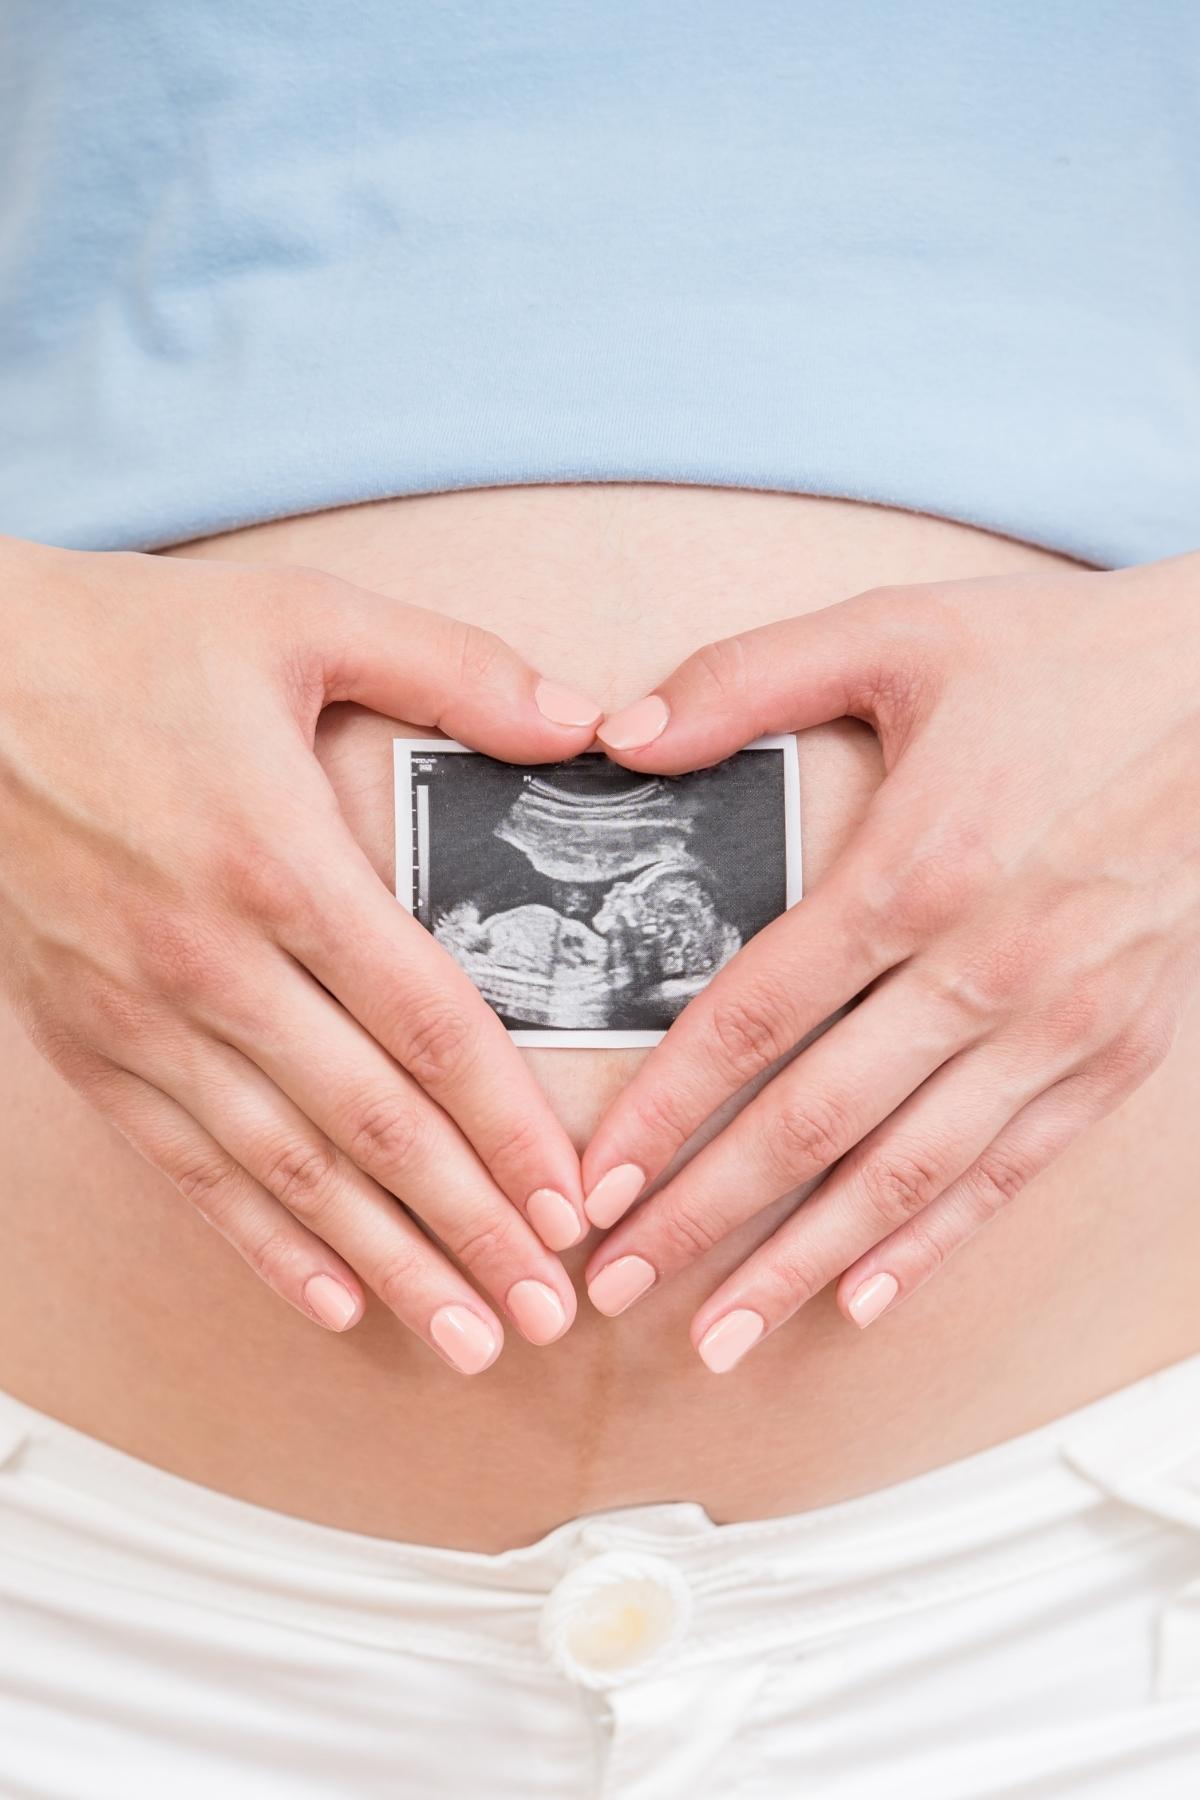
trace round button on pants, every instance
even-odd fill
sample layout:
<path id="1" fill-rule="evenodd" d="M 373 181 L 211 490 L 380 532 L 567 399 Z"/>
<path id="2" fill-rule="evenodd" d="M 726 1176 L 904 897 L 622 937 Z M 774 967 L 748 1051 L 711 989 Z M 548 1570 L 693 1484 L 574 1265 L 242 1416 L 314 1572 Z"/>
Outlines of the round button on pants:
<path id="1" fill-rule="evenodd" d="M 551 1660 L 567 1677 L 593 1689 L 609 1688 L 645 1673 L 678 1646 L 686 1632 L 692 1613 L 692 1593 L 684 1575 L 664 1558 L 643 1553 L 602 1551 L 577 1565 L 557 1581 L 541 1611 L 540 1638 Z"/>

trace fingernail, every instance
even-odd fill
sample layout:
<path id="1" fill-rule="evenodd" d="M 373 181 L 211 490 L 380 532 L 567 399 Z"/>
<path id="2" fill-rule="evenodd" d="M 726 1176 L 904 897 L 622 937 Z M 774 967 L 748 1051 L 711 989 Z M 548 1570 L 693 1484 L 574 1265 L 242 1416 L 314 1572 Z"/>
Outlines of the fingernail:
<path id="1" fill-rule="evenodd" d="M 723 1317 L 704 1334 L 698 1346 L 698 1353 L 709 1369 L 717 1374 L 730 1370 L 762 1336 L 765 1328 L 765 1321 L 761 1315 L 750 1309 L 738 1309 Z"/>
<path id="2" fill-rule="evenodd" d="M 486 1368 L 496 1354 L 497 1342 L 494 1332 L 477 1314 L 462 1305 L 447 1305 L 436 1311 L 430 1322 L 430 1333 L 437 1345 L 452 1364 L 465 1374 L 475 1374 Z"/>
<path id="3" fill-rule="evenodd" d="M 579 728 L 593 725 L 600 719 L 603 709 L 588 697 L 577 690 L 542 678 L 537 684 L 534 695 L 536 705 L 544 717 L 559 725 Z"/>
<path id="4" fill-rule="evenodd" d="M 644 1170 L 631 1163 L 616 1166 L 605 1174 L 585 1198 L 584 1209 L 588 1219 L 595 1226 L 606 1228 L 622 1216 L 640 1193 L 646 1182 Z"/>
<path id="5" fill-rule="evenodd" d="M 549 1343 L 560 1335 L 566 1324 L 566 1311 L 558 1295 L 547 1285 L 535 1279 L 522 1279 L 508 1291 L 507 1304 L 518 1327 L 527 1340 L 537 1345 Z"/>
<path id="6" fill-rule="evenodd" d="M 596 735 L 610 748 L 622 750 L 639 748 L 651 742 L 661 734 L 669 720 L 669 709 L 661 697 L 652 695 L 625 708 L 608 718 L 597 730 Z"/>
<path id="7" fill-rule="evenodd" d="M 577 1211 L 564 1196 L 554 1189 L 538 1189 L 528 1198 L 527 1211 L 532 1224 L 546 1246 L 553 1251 L 563 1250 L 577 1242 L 585 1233 L 585 1225 L 580 1221 Z"/>
<path id="8" fill-rule="evenodd" d="M 359 1309 L 357 1300 L 342 1283 L 327 1274 L 322 1273 L 310 1277 L 303 1287 L 303 1297 L 306 1304 L 320 1323 L 335 1331 L 344 1331 L 356 1317 Z"/>
<path id="9" fill-rule="evenodd" d="M 860 1328 L 864 1328 L 878 1318 L 899 1292 L 899 1283 L 891 1273 L 881 1273 L 869 1278 L 856 1289 L 848 1303 L 848 1310 L 853 1320 Z"/>
<path id="10" fill-rule="evenodd" d="M 656 1279 L 656 1272 L 650 1263 L 640 1256 L 629 1255 L 619 1258 L 600 1271 L 588 1285 L 589 1298 L 596 1309 L 607 1316 L 616 1316 L 653 1285 Z"/>

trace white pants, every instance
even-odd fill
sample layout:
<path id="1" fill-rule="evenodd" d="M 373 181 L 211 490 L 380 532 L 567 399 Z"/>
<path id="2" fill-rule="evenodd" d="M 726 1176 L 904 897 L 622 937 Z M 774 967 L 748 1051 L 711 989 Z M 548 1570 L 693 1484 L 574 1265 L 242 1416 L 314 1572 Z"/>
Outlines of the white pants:
<path id="1" fill-rule="evenodd" d="M 5 1800 L 514 1800 L 894 1800 L 1069 1800 L 1185 1800 L 1200 1793 L 1200 1356 L 1028 1435 L 896 1487 L 800 1516 L 720 1527 L 690 1501 L 623 1508 L 567 1522 L 530 1547 L 493 1555 L 417 1547 L 319 1527 L 238 1501 L 152 1468 L 0 1395 L 0 1792 Z"/>

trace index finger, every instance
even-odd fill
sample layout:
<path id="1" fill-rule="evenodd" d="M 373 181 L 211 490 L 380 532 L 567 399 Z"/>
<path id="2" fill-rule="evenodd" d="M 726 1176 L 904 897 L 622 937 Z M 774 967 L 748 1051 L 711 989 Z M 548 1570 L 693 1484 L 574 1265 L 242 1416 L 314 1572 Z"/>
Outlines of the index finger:
<path id="1" fill-rule="evenodd" d="M 911 659 L 900 619 L 872 593 L 861 594 L 798 617 L 763 625 L 705 645 L 688 657 L 650 694 L 605 719 L 595 734 L 614 760 L 637 770 L 676 774 L 715 763 L 760 735 L 809 727 L 849 715 L 876 722 L 881 666 L 889 665 L 893 673 Z"/>
<path id="2" fill-rule="evenodd" d="M 602 710 L 589 696 L 540 675 L 498 635 L 481 627 L 316 573 L 302 617 L 322 666 L 322 704 L 352 700 L 379 714 L 438 729 L 496 757 L 515 762 L 551 761 L 577 754 L 589 745 Z M 294 572 L 286 594 L 294 633 L 298 614 Z"/>
<path id="3" fill-rule="evenodd" d="M 306 873 L 307 903 L 289 917 L 277 934 L 279 943 L 313 975 L 456 1123 L 505 1195 L 529 1218 L 550 1249 L 561 1250 L 585 1235 L 579 1158 L 564 1128 L 500 1019 L 458 964 L 392 896 L 339 816 L 328 849 L 324 844 Z"/>

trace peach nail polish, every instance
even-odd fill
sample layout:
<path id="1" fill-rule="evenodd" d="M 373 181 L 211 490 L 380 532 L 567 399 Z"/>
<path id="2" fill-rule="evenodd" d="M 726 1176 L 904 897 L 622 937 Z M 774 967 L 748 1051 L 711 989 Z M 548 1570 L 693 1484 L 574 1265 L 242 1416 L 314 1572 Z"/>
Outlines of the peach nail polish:
<path id="1" fill-rule="evenodd" d="M 554 1189 L 537 1189 L 528 1199 L 527 1210 L 530 1221 L 546 1246 L 553 1251 L 564 1250 L 577 1242 L 584 1236 L 586 1227 L 580 1220 L 577 1211 L 564 1196 Z"/>
<path id="2" fill-rule="evenodd" d="M 602 716 L 602 708 L 588 697 L 577 690 L 542 678 L 537 684 L 534 694 L 535 702 L 540 712 L 552 722 L 563 726 L 581 728 L 594 725 Z"/>
<path id="3" fill-rule="evenodd" d="M 345 1330 L 357 1316 L 358 1303 L 346 1287 L 334 1277 L 322 1272 L 309 1278 L 303 1288 L 303 1298 L 312 1312 L 324 1326 L 338 1332 Z"/>
<path id="4" fill-rule="evenodd" d="M 848 1303 L 848 1310 L 853 1320 L 860 1328 L 864 1328 L 877 1319 L 899 1292 L 899 1283 L 892 1274 L 884 1272 L 868 1278 L 855 1291 Z"/>
<path id="5" fill-rule="evenodd" d="M 600 1271 L 592 1280 L 588 1287 L 589 1297 L 594 1307 L 607 1316 L 616 1316 L 653 1285 L 657 1277 L 653 1266 L 641 1256 L 628 1255 L 619 1258 Z"/>
<path id="6" fill-rule="evenodd" d="M 698 1353 L 709 1369 L 716 1373 L 723 1373 L 732 1368 L 763 1335 L 765 1323 L 761 1315 L 751 1309 L 738 1309 L 729 1313 L 708 1329 L 698 1345 Z"/>
<path id="7" fill-rule="evenodd" d="M 490 1326 L 469 1308 L 459 1305 L 446 1305 L 436 1311 L 430 1322 L 430 1334 L 449 1361 L 464 1374 L 479 1373 L 492 1361 L 497 1349 L 497 1338 Z"/>
<path id="8" fill-rule="evenodd" d="M 658 695 L 651 695 L 621 710 L 604 721 L 595 734 L 610 748 L 624 750 L 639 748 L 655 740 L 664 731 L 669 719 L 669 710 L 664 700 Z"/>
<path id="9" fill-rule="evenodd" d="M 507 1293 L 507 1304 L 518 1327 L 527 1340 L 536 1345 L 547 1344 L 560 1335 L 566 1324 L 566 1312 L 560 1297 L 547 1285 L 533 1278 L 519 1280 Z"/>
<path id="10" fill-rule="evenodd" d="M 584 1209 L 589 1221 L 597 1227 L 608 1228 L 627 1211 L 646 1183 L 645 1173 L 640 1167 L 627 1162 L 608 1171 L 585 1198 Z"/>

